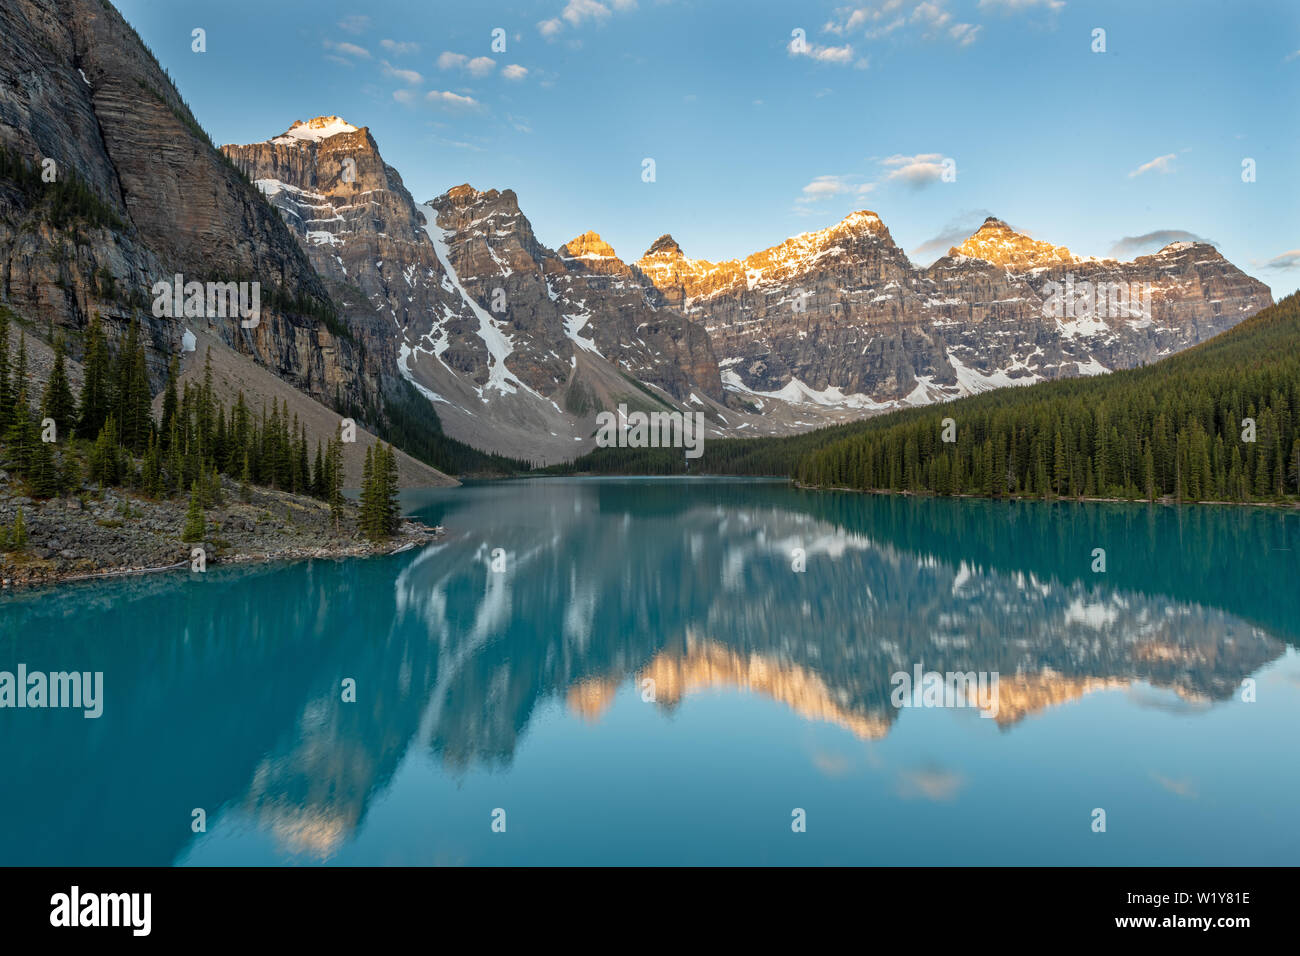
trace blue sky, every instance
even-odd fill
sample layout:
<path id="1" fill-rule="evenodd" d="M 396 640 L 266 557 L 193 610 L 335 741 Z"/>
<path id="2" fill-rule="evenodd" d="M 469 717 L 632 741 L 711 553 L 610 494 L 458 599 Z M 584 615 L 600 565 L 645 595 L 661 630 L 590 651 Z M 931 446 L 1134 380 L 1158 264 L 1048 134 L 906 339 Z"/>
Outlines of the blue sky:
<path id="1" fill-rule="evenodd" d="M 1229 259 L 1283 296 L 1300 286 L 1300 128 L 1300 4 L 1289 2 L 1081 2 L 1077 0 L 878 0 L 872 3 L 693 0 L 529 0 L 525 2 L 268 2 L 264 0 L 117 0 L 118 7 L 159 57 L 215 142 L 256 142 L 281 133 L 295 120 L 331 113 L 369 129 L 418 202 L 460 183 L 515 191 L 540 240 L 553 248 L 591 228 L 632 261 L 661 233 L 670 232 L 688 255 L 715 260 L 741 256 L 864 208 L 875 210 L 913 260 L 927 264 L 991 215 L 1082 255 L 1142 255 L 1186 234 L 1213 241 Z M 193 28 L 207 30 L 207 52 L 191 52 Z M 1255 160 L 1256 182 L 1242 182 L 1242 162 Z M 1105 53 L 1092 51 L 1096 28 L 1105 30 Z M 645 159 L 655 160 L 655 182 L 642 181 Z M 505 52 L 491 49 L 496 28 L 504 30 Z M 945 159 L 955 164 L 955 181 L 942 181 Z"/>

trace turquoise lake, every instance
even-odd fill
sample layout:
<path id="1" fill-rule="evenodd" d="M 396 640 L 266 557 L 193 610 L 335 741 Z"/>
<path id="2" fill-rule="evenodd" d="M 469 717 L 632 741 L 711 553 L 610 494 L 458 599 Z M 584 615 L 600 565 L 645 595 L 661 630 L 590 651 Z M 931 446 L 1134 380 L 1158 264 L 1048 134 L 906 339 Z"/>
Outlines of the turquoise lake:
<path id="1" fill-rule="evenodd" d="M 72 709 L 0 709 L 0 865 L 952 864 L 1296 864 L 1300 859 L 1300 516 L 1269 509 L 955 500 L 805 492 L 780 482 L 709 479 L 537 479 L 406 494 L 408 510 L 448 532 L 434 544 L 388 557 L 167 573 L 0 596 L 0 670 L 103 672 L 103 716 Z M 997 673 L 997 716 L 973 706 L 895 706 L 893 674 L 923 671 Z M 205 811 L 206 831 L 194 832 L 194 809 Z"/>

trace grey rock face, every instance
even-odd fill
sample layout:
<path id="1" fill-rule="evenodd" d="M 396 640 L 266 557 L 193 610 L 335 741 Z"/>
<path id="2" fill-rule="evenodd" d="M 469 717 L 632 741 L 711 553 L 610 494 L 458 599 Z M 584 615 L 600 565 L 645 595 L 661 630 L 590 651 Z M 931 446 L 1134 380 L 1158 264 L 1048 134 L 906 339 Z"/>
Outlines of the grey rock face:
<path id="1" fill-rule="evenodd" d="M 1223 331 L 1273 302 L 1266 286 L 1244 274 L 1206 244 L 1177 243 L 1131 262 L 1075 258 L 1068 250 L 1018 234 L 991 217 L 970 239 L 924 270 L 912 265 L 875 214 L 862 210 L 827 229 L 798 236 L 744 259 L 715 263 L 687 258 L 671 236 L 660 237 L 637 264 L 667 299 L 706 325 L 730 388 L 799 396 L 813 390 L 824 401 L 849 400 L 866 408 L 938 401 L 995 387 L 1130 367 L 1158 359 Z"/>
<path id="2" fill-rule="evenodd" d="M 170 357 L 179 353 L 184 326 L 200 319 L 155 318 L 151 311 L 153 283 L 178 275 L 199 282 L 259 281 L 263 295 L 259 326 L 246 329 L 230 319 L 214 319 L 210 328 L 226 342 L 314 396 L 330 400 L 338 393 L 357 400 L 368 390 L 359 355 L 350 342 L 330 332 L 322 321 L 286 304 L 298 299 L 328 311 L 330 296 L 290 232 L 271 207 L 211 145 L 155 59 L 113 7 L 92 0 L 7 0 L 0 8 L 0 147 L 38 167 L 45 158 L 54 159 L 60 176 L 83 181 L 118 222 L 96 226 L 77 220 L 54 226 L 39 194 L 34 199 L 0 185 L 0 275 L 4 301 L 21 316 L 67 330 L 73 359 L 81 359 L 81 333 L 95 312 L 102 314 L 110 341 L 122 340 L 130 323 L 142 323 L 153 384 L 160 384 Z"/>

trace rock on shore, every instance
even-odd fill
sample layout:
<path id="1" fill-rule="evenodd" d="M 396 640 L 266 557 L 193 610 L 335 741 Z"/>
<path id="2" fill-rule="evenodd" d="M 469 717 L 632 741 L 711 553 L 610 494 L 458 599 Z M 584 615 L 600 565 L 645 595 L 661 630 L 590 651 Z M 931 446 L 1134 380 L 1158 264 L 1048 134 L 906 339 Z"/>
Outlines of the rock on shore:
<path id="1" fill-rule="evenodd" d="M 0 471 L 0 523 L 10 527 L 21 506 L 29 542 L 21 552 L 0 553 L 0 587 L 39 585 L 84 578 L 148 571 L 190 564 L 192 547 L 204 546 L 207 566 L 246 562 L 391 553 L 436 537 L 443 530 L 405 519 L 392 539 L 374 545 L 357 532 L 357 504 L 347 501 L 337 529 L 328 504 L 312 498 L 263 488 L 251 488 L 248 502 L 240 500 L 237 484 L 222 478 L 222 503 L 206 511 L 207 541 L 189 544 L 180 540 L 188 504 L 187 496 L 167 501 L 152 501 L 123 490 L 86 491 L 77 496 L 37 502 L 18 493 Z"/>

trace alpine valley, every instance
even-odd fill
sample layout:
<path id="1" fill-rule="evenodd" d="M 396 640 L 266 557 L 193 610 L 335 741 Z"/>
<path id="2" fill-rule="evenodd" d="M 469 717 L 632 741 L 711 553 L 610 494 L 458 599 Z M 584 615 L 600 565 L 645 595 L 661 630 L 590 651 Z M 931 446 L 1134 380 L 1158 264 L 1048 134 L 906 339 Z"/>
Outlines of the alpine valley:
<path id="1" fill-rule="evenodd" d="M 213 345 L 220 395 L 266 400 L 276 378 L 291 386 L 294 408 L 313 439 L 327 437 L 338 412 L 448 473 L 493 469 L 476 450 L 537 463 L 562 463 L 593 449 L 597 414 L 615 409 L 702 411 L 709 437 L 779 435 L 989 390 L 1146 364 L 1220 333 L 1272 303 L 1270 292 L 1206 244 L 1180 242 L 1130 262 L 1080 257 L 993 219 L 928 267 L 912 263 L 875 212 L 857 211 L 830 226 L 727 262 L 691 259 L 667 233 L 634 261 L 622 258 L 594 230 L 552 247 L 539 239 L 513 190 L 459 185 L 422 202 L 412 196 L 368 129 L 333 115 L 309 118 L 262 142 L 214 148 L 163 70 L 116 10 L 95 0 L 15 0 L 0 9 L 0 150 L 34 164 L 50 156 L 93 198 L 94 217 L 62 222 L 0 183 L 0 301 L 31 326 L 38 360 L 58 334 L 66 337 L 71 360 L 81 359 L 86 325 L 99 313 L 112 344 L 123 342 L 133 321 L 143 325 L 151 386 L 160 391 L 171 356 L 183 355 L 182 377 L 192 380 Z M 253 329 L 219 317 L 156 318 L 148 307 L 152 284 L 175 274 L 207 281 L 256 280 L 264 291 L 262 321 Z M 1050 288 L 1074 282 L 1134 289 L 1133 307 L 1117 316 L 1050 314 Z M 445 475 L 405 459 L 408 480 L 438 484 Z M 182 352 L 187 330 L 204 342 L 203 350 Z M 1137 309 L 1141 288 L 1151 307 Z"/>

